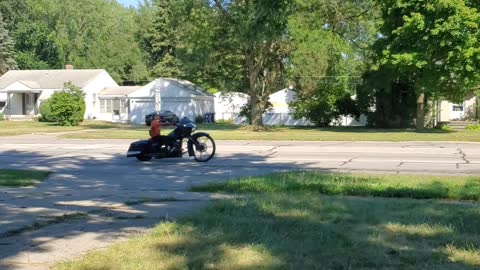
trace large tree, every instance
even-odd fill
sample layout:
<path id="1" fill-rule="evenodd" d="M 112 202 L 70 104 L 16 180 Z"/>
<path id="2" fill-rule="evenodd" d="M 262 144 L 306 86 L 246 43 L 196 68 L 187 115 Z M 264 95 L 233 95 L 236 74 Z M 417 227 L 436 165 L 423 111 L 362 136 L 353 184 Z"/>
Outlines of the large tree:
<path id="1" fill-rule="evenodd" d="M 382 8 L 383 24 L 380 37 L 375 46 L 378 55 L 377 64 L 377 69 L 390 70 L 392 76 L 402 75 L 409 78 L 417 97 L 417 109 L 416 126 L 419 130 L 424 128 L 425 122 L 425 105 L 427 98 L 433 96 L 447 98 L 454 101 L 462 100 L 467 93 L 480 83 L 480 19 L 480 12 L 474 6 L 478 6 L 478 1 L 452 0 L 390 0 L 382 2 Z"/>
<path id="2" fill-rule="evenodd" d="M 365 69 L 368 59 L 369 47 L 373 42 L 377 30 L 376 6 L 375 1 L 367 0 L 350 0 L 346 1 L 334 0 L 296 0 L 296 10 L 289 20 L 289 32 L 293 39 L 295 48 L 290 59 L 291 65 L 291 78 L 295 81 L 299 99 L 292 104 L 294 116 L 298 118 L 305 117 L 318 126 L 326 126 L 341 115 L 348 114 L 359 115 L 355 107 L 355 101 L 350 98 L 355 92 L 355 88 L 359 81 L 359 77 Z"/>
<path id="3" fill-rule="evenodd" d="M 257 130 L 263 126 L 262 115 L 268 103 L 268 96 L 275 90 L 286 84 L 283 80 L 285 74 L 284 69 L 284 64 L 291 50 L 290 41 L 287 30 L 287 23 L 293 4 L 291 0 L 271 0 L 239 1 L 216 0 L 212 3 L 216 8 L 218 13 L 221 17 L 221 28 L 223 32 L 223 39 L 228 40 L 231 46 L 219 50 L 225 49 L 227 54 L 240 56 L 243 70 L 243 78 L 248 88 L 247 92 L 250 96 L 250 110 L 252 123 Z"/>
<path id="4" fill-rule="evenodd" d="M 181 1 L 167 0 L 154 0 L 152 6 L 153 10 L 153 19 L 149 28 L 145 34 L 144 44 L 149 56 L 149 63 L 154 77 L 178 77 L 181 73 L 180 63 L 177 57 L 177 52 L 178 38 L 177 27 L 179 19 L 177 15 L 176 9 L 178 5 L 182 5 Z"/>
<path id="5" fill-rule="evenodd" d="M 6 24 L 3 19 L 0 13 L 0 76 L 9 70 L 16 67 L 16 63 L 13 56 L 14 50 L 14 44 L 13 40 L 10 36 Z"/>
<path id="6" fill-rule="evenodd" d="M 62 68 L 67 64 L 72 64 L 78 68 L 105 68 L 119 82 L 141 80 L 147 77 L 147 70 L 144 63 L 145 58 L 135 38 L 136 27 L 135 22 L 135 11 L 126 9 L 114 1 L 94 0 L 85 0 L 81 1 L 69 0 L 60 1 L 52 0 L 24 0 L 28 8 L 24 14 L 26 18 L 16 23 L 14 36 L 16 40 L 16 59 L 20 69 L 31 69 Z"/>

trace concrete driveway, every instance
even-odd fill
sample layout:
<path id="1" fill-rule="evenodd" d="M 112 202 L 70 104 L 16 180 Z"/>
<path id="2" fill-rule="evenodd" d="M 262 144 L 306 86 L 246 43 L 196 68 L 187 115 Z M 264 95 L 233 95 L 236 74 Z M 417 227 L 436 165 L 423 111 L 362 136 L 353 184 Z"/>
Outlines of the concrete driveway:
<path id="1" fill-rule="evenodd" d="M 191 193 L 187 192 L 190 186 L 209 182 L 224 181 L 235 177 L 268 173 L 276 171 L 303 169 L 312 169 L 330 172 L 357 172 L 455 175 L 459 174 L 480 175 L 480 144 L 470 143 L 427 143 L 347 142 L 249 142 L 217 141 L 217 157 L 206 164 L 197 163 L 186 158 L 158 160 L 144 163 L 123 157 L 130 141 L 116 140 L 59 140 L 52 136 L 34 136 L 0 137 L 0 168 L 38 169 L 49 170 L 55 172 L 45 182 L 34 188 L 0 188 L 0 269 L 47 269 L 51 264 L 76 257 L 90 250 L 101 248 L 145 231 L 160 221 L 183 215 L 204 206 L 209 200 L 223 197 L 219 195 Z"/>

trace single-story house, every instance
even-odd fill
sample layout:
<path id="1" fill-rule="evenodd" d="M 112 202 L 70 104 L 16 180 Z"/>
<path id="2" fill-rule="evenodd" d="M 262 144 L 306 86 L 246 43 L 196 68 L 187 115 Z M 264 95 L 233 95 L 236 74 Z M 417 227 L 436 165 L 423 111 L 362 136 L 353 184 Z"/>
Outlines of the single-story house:
<path id="1" fill-rule="evenodd" d="M 100 105 L 99 110 L 95 116 L 96 119 L 105 121 L 118 122 L 130 122 L 130 104 L 129 95 L 137 91 L 143 87 L 139 86 L 115 86 L 113 87 L 108 87 L 104 89 L 100 92 L 98 96 Z"/>
<path id="2" fill-rule="evenodd" d="M 101 105 L 105 113 L 102 117 L 109 118 L 108 113 L 119 113 L 114 108 L 120 108 L 120 120 L 127 120 L 132 123 L 141 124 L 145 122 L 145 115 L 154 111 L 167 110 L 171 111 L 176 114 L 179 118 L 187 117 L 194 121 L 198 115 L 204 117 L 206 113 L 214 113 L 214 96 L 201 88 L 188 81 L 184 80 L 165 78 L 159 78 L 142 87 L 136 88 L 130 88 L 120 87 L 105 89 L 100 95 Z"/>
<path id="3" fill-rule="evenodd" d="M 0 77 L 0 111 L 8 118 L 26 118 L 38 116 L 40 103 L 50 98 L 53 93 L 62 89 L 64 84 L 68 82 L 72 83 L 84 91 L 86 106 L 85 118 L 94 117 L 99 110 L 100 105 L 98 95 L 104 89 L 110 87 L 118 87 L 118 85 L 105 70 L 101 69 L 91 70 L 74 70 L 69 69 L 65 70 L 13 70 L 9 71 Z"/>
<path id="4" fill-rule="evenodd" d="M 241 123 L 247 120 L 238 116 L 244 106 L 248 103 L 250 98 L 247 94 L 239 92 L 231 92 L 223 93 L 219 92 L 214 94 L 215 108 L 215 120 L 230 120 L 237 124 Z"/>
<path id="5" fill-rule="evenodd" d="M 439 101 L 437 111 L 438 122 L 460 121 L 467 120 L 474 120 L 478 118 L 477 105 L 478 100 L 476 96 L 472 94 L 468 96 L 464 99 L 462 103 L 453 103 L 449 101 L 445 100 Z"/>

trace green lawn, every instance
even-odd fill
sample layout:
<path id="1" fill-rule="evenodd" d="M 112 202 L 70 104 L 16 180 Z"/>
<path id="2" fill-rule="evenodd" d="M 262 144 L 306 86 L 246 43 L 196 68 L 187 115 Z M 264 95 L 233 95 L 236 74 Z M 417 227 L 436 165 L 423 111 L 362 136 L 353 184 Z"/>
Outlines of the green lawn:
<path id="1" fill-rule="evenodd" d="M 354 185 L 366 178 L 372 187 L 374 179 L 381 182 L 380 186 L 401 190 L 408 185 L 414 190 L 423 185 L 414 182 L 419 181 L 441 182 L 450 189 L 468 188 L 472 181 L 478 188 L 479 178 L 451 178 L 450 182 L 459 181 L 459 184 L 448 185 L 446 177 L 400 177 L 397 182 L 394 177 L 370 176 L 337 176 L 344 179 L 336 183 L 335 177 L 312 173 L 309 180 L 313 183 L 313 191 L 296 184 L 302 179 L 295 179 L 294 173 L 289 173 L 286 178 L 279 174 L 258 178 L 254 193 L 249 193 L 252 189 L 229 188 L 238 184 L 216 186 L 214 190 L 240 194 L 235 199 L 213 202 L 205 209 L 191 216 L 172 222 L 164 222 L 157 225 L 151 233 L 114 246 L 105 250 L 90 253 L 78 260 L 57 265 L 55 269 L 254 269 L 478 269 L 480 265 L 480 208 L 477 202 L 444 201 L 427 199 L 371 197 L 367 195 L 393 197 L 406 195 L 400 192 L 377 194 L 374 189 Z M 347 183 L 354 186 L 350 190 L 359 189 L 362 196 L 354 197 L 323 195 L 324 189 L 314 189 L 326 181 L 344 191 Z M 251 188 L 254 178 L 231 180 Z M 259 182 L 266 181 L 269 185 L 275 180 L 281 183 L 271 189 Z M 434 193 L 422 197 L 437 197 Z M 408 181 L 402 185 L 397 185 L 403 180 Z M 302 173 L 296 173 L 297 177 L 302 177 Z M 477 194 L 469 199 L 478 198 Z M 457 197 L 448 195 L 452 199 Z"/>
<path id="2" fill-rule="evenodd" d="M 412 129 L 375 129 L 356 127 L 339 127 L 321 128 L 299 127 L 273 127 L 268 131 L 256 132 L 247 127 L 223 123 L 219 124 L 202 124 L 198 125 L 198 131 L 202 131 L 210 133 L 215 140 L 258 140 L 281 141 L 399 141 L 453 141 L 480 142 L 480 131 L 472 130 L 464 130 L 448 132 L 437 129 L 429 129 L 423 132 L 417 132 Z M 141 125 L 135 125 L 115 124 L 99 121 L 86 121 L 77 127 L 63 127 L 49 123 L 33 122 L 24 122 L 0 121 L 0 136 L 7 136 L 32 133 L 54 133 L 69 132 L 60 136 L 64 138 L 87 139 L 127 139 L 131 140 L 148 138 L 148 127 Z M 171 126 L 162 128 L 162 134 L 166 134 L 172 130 Z"/>
<path id="3" fill-rule="evenodd" d="M 49 174 L 49 172 L 41 171 L 16 170 L 0 169 L 0 186 L 17 187 L 32 186 L 39 183 L 45 179 Z"/>
<path id="4" fill-rule="evenodd" d="M 423 132 L 416 132 L 411 129 L 374 129 L 351 127 L 309 128 L 281 127 L 274 127 L 269 131 L 255 132 L 247 127 L 238 126 L 226 124 L 203 124 L 198 127 L 199 131 L 210 133 L 215 140 L 257 140 L 280 141 L 387 141 L 455 141 L 480 142 L 480 131 L 463 130 L 450 132 L 434 129 L 427 130 Z M 148 127 L 138 126 L 131 128 L 115 129 L 87 132 L 68 134 L 64 135 L 63 138 L 95 139 L 140 139 L 148 137 Z M 164 128 L 161 134 L 167 134 L 172 128 Z"/>
<path id="5" fill-rule="evenodd" d="M 467 200 L 480 201 L 480 176 L 455 177 L 447 176 L 421 176 L 399 175 L 359 175 L 337 174 L 327 174 L 301 171 L 297 172 L 281 173 L 255 177 L 248 177 L 221 183 L 214 183 L 203 186 L 193 187 L 191 191 L 202 192 L 225 192 L 237 194 L 250 193 L 256 194 L 261 193 L 291 192 L 310 193 L 334 195 L 369 196 L 392 198 L 437 199 Z"/>
<path id="6" fill-rule="evenodd" d="M 89 129 L 97 130 L 101 130 L 117 128 L 132 128 L 132 126 L 126 125 L 117 124 L 113 124 L 108 122 L 98 121 L 85 121 L 78 126 L 74 127 L 66 127 L 57 125 L 52 123 L 48 123 L 35 121 L 0 121 L 0 136 L 10 136 L 26 134 L 39 133 L 56 133 L 78 131 Z"/>

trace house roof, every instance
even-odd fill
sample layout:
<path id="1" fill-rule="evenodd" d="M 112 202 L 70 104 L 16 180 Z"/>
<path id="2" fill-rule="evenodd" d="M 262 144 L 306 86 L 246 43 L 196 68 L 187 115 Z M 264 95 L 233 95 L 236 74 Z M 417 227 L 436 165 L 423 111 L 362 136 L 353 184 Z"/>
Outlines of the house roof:
<path id="1" fill-rule="evenodd" d="M 85 87 L 89 82 L 106 70 L 100 69 L 96 69 L 94 70 L 11 70 L 0 77 L 0 89 L 4 89 L 15 82 L 19 82 L 33 89 L 61 89 L 65 83 L 70 81 L 75 85 L 81 88 Z"/>
<path id="2" fill-rule="evenodd" d="M 163 80 L 171 82 L 175 84 L 180 87 L 190 91 L 194 93 L 194 95 L 199 96 L 212 96 L 213 98 L 213 95 L 207 92 L 203 89 L 198 86 L 187 80 L 176 79 L 170 78 L 164 78 Z"/>
<path id="3" fill-rule="evenodd" d="M 116 87 L 108 87 L 103 90 L 99 93 L 99 96 L 111 97 L 114 96 L 126 96 L 142 88 L 141 86 L 120 86 Z"/>

